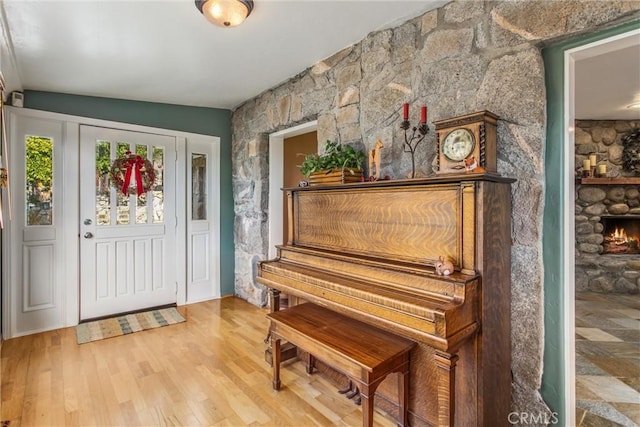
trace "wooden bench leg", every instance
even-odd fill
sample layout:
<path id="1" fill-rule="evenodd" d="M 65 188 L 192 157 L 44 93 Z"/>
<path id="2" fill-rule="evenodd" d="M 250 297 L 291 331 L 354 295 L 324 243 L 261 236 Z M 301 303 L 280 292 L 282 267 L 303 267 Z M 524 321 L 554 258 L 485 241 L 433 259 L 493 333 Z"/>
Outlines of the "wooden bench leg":
<path id="1" fill-rule="evenodd" d="M 273 378 L 272 385 L 274 390 L 280 390 L 281 385 L 280 378 L 281 349 L 281 339 L 273 334 L 271 336 L 271 343 L 273 355 L 273 359 L 272 363 L 273 367 Z"/>
<path id="2" fill-rule="evenodd" d="M 360 394 L 363 418 L 363 427 L 372 427 L 373 423 L 374 409 L 374 399 L 375 389 L 371 389 L 368 384 L 361 384 Z"/>
<path id="3" fill-rule="evenodd" d="M 409 389 L 409 372 L 407 368 L 404 372 L 400 372 L 398 376 L 398 388 L 399 410 L 399 419 L 398 426 L 407 427 L 408 425 L 408 411 Z"/>

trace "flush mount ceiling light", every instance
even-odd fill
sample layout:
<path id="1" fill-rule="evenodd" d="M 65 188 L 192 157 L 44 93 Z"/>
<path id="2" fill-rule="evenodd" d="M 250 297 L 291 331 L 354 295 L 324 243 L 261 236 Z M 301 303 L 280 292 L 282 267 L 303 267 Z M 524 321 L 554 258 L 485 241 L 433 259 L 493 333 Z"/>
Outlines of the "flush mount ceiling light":
<path id="1" fill-rule="evenodd" d="M 631 104 L 626 107 L 628 109 L 640 109 L 640 102 L 636 102 L 632 104 Z"/>
<path id="2" fill-rule="evenodd" d="M 254 3 L 252 0 L 195 0 L 195 4 L 199 11 L 211 22 L 219 26 L 226 27 L 233 27 L 241 24 L 252 11 Z"/>

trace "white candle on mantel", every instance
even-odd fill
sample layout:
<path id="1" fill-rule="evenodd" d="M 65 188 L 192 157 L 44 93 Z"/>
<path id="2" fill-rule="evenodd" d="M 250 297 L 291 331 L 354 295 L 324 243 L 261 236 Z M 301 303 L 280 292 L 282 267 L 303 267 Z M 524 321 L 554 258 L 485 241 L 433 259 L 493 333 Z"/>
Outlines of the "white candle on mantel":
<path id="1" fill-rule="evenodd" d="M 597 168 L 598 174 L 602 176 L 606 175 L 607 171 L 607 167 L 606 164 L 601 164 L 597 166 Z"/>
<path id="2" fill-rule="evenodd" d="M 589 170 L 590 170 L 591 163 L 589 159 L 585 159 L 584 161 L 583 159 L 583 169 L 588 171 Z"/>
<path id="3" fill-rule="evenodd" d="M 589 157 L 591 167 L 595 167 L 597 163 L 597 159 L 596 154 L 591 154 Z"/>

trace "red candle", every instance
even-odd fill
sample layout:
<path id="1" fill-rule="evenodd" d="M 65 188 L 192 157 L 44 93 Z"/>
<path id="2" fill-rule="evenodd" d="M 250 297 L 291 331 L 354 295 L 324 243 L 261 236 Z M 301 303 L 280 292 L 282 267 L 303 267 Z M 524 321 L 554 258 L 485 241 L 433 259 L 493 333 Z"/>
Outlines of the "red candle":
<path id="1" fill-rule="evenodd" d="M 403 106 L 403 116 L 404 120 L 408 120 L 409 114 L 409 105 L 408 103 L 404 103 Z"/>
<path id="2" fill-rule="evenodd" d="M 427 119 L 427 108 L 426 106 L 422 106 L 421 109 L 421 123 L 426 123 Z"/>

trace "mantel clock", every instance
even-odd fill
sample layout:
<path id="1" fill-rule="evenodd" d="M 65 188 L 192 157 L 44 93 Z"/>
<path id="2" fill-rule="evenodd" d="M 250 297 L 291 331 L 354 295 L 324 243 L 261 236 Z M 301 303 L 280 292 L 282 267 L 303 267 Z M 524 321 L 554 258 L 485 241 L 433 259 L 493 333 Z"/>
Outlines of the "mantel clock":
<path id="1" fill-rule="evenodd" d="M 488 111 L 484 110 L 478 112 L 437 121 L 434 122 L 437 138 L 438 165 L 436 174 L 457 173 L 466 171 L 473 172 L 497 172 L 497 124 L 498 116 Z"/>

